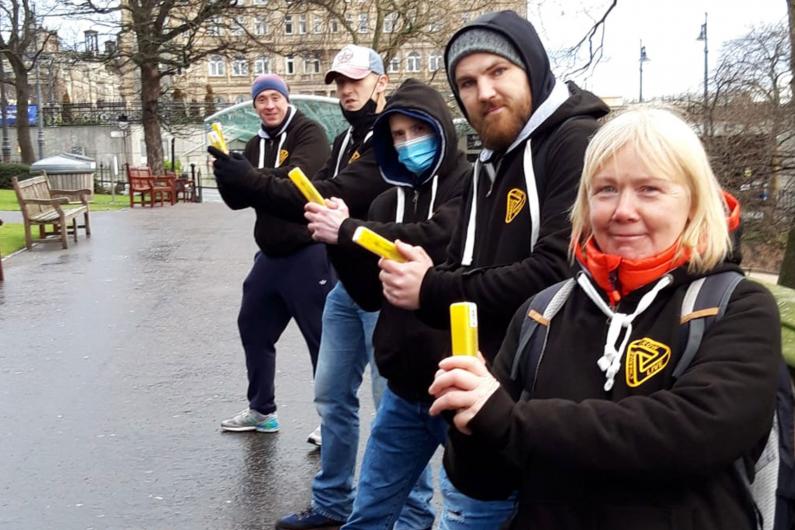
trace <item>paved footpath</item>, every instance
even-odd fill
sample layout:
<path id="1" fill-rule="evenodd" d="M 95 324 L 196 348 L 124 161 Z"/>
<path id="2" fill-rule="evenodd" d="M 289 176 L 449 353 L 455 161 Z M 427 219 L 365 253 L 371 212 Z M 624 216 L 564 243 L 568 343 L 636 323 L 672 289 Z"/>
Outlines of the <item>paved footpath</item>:
<path id="1" fill-rule="evenodd" d="M 305 508 L 319 456 L 304 440 L 318 422 L 312 403 L 311 369 L 304 342 L 292 324 L 282 338 L 278 354 L 277 399 L 283 431 L 277 434 L 221 433 L 218 422 L 245 407 L 245 367 L 236 327 L 241 285 L 254 256 L 253 211 L 232 212 L 219 202 L 98 213 L 92 217 L 93 235 L 62 251 L 58 243 L 38 246 L 4 261 L 6 281 L 0 284 L 0 516 L 0 529 L 242 529 L 271 528 L 274 520 L 288 511 Z M 373 408 L 368 394 L 362 400 L 368 419 Z"/>

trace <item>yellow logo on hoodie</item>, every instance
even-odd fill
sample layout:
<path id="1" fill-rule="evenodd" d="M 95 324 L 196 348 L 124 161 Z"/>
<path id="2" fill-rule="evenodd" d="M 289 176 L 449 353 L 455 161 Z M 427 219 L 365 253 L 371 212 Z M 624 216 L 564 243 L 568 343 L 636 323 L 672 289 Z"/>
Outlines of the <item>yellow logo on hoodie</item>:
<path id="1" fill-rule="evenodd" d="M 289 152 L 285 149 L 281 149 L 279 152 L 279 164 L 281 165 L 289 156 Z"/>
<path id="2" fill-rule="evenodd" d="M 671 357 L 671 347 L 646 337 L 644 338 L 631 342 L 627 348 L 626 365 L 625 369 L 627 385 L 631 387 L 638 387 L 665 368 Z"/>
<path id="3" fill-rule="evenodd" d="M 349 164 L 354 162 L 360 158 L 361 156 L 358 150 L 356 150 L 352 155 L 349 160 Z"/>
<path id="4" fill-rule="evenodd" d="M 519 213 L 520 213 L 526 202 L 526 196 L 525 192 L 518 188 L 513 188 L 508 192 L 507 197 L 506 208 L 505 223 L 508 224 L 514 220 Z"/>

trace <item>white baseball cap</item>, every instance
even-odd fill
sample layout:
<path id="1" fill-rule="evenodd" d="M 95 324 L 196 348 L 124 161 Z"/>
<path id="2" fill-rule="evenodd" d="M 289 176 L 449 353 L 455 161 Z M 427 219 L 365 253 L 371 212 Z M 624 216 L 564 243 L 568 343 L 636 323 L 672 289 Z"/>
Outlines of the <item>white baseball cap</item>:
<path id="1" fill-rule="evenodd" d="M 371 48 L 354 45 L 347 45 L 339 51 L 335 57 L 331 68 L 325 75 L 325 83 L 329 84 L 333 81 L 337 74 L 356 80 L 364 78 L 372 72 L 379 75 L 384 75 L 384 66 L 381 56 Z"/>

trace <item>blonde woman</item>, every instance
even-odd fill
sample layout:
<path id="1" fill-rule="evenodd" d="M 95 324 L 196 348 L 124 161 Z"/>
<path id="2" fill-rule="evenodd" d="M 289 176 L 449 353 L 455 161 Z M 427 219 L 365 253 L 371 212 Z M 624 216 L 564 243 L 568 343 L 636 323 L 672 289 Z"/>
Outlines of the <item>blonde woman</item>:
<path id="1" fill-rule="evenodd" d="M 778 312 L 772 296 L 759 285 L 742 278 L 734 289 L 723 316 L 708 327 L 693 358 L 681 375 L 672 373 L 683 353 L 680 318 L 686 290 L 694 280 L 726 271 L 741 271 L 732 261 L 730 232 L 739 222 L 739 204 L 721 191 L 699 139 L 686 123 L 668 110 L 637 108 L 621 114 L 598 131 L 586 151 L 583 174 L 573 211 L 571 253 L 579 269 L 570 294 L 548 327 L 543 355 L 533 367 L 523 360 L 519 342 L 529 303 L 518 310 L 493 366 L 487 368 L 480 359 L 455 357 L 443 360 L 430 391 L 436 398 L 431 413 L 452 410 L 455 424 L 444 462 L 455 485 L 469 495 L 485 498 L 501 497 L 519 489 L 519 504 L 510 529 L 753 529 L 755 516 L 734 466 L 740 460 L 754 464 L 771 428 L 781 350 Z"/>

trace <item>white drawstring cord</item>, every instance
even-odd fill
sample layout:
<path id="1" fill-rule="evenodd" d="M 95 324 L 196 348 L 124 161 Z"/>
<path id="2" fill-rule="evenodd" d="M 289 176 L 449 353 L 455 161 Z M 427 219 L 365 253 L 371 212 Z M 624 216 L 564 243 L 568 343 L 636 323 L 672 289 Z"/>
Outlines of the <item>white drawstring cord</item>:
<path id="1" fill-rule="evenodd" d="M 671 275 L 664 275 L 652 289 L 642 297 L 635 311 L 629 315 L 612 311 L 608 305 L 597 292 L 586 274 L 578 274 L 577 282 L 588 296 L 609 319 L 609 326 L 603 355 L 597 362 L 598 367 L 606 374 L 605 391 L 610 391 L 614 384 L 614 379 L 620 368 L 622 358 L 632 332 L 632 323 L 635 318 L 649 307 L 660 291 L 672 282 Z M 615 347 L 622 329 L 625 331 L 619 348 Z"/>

